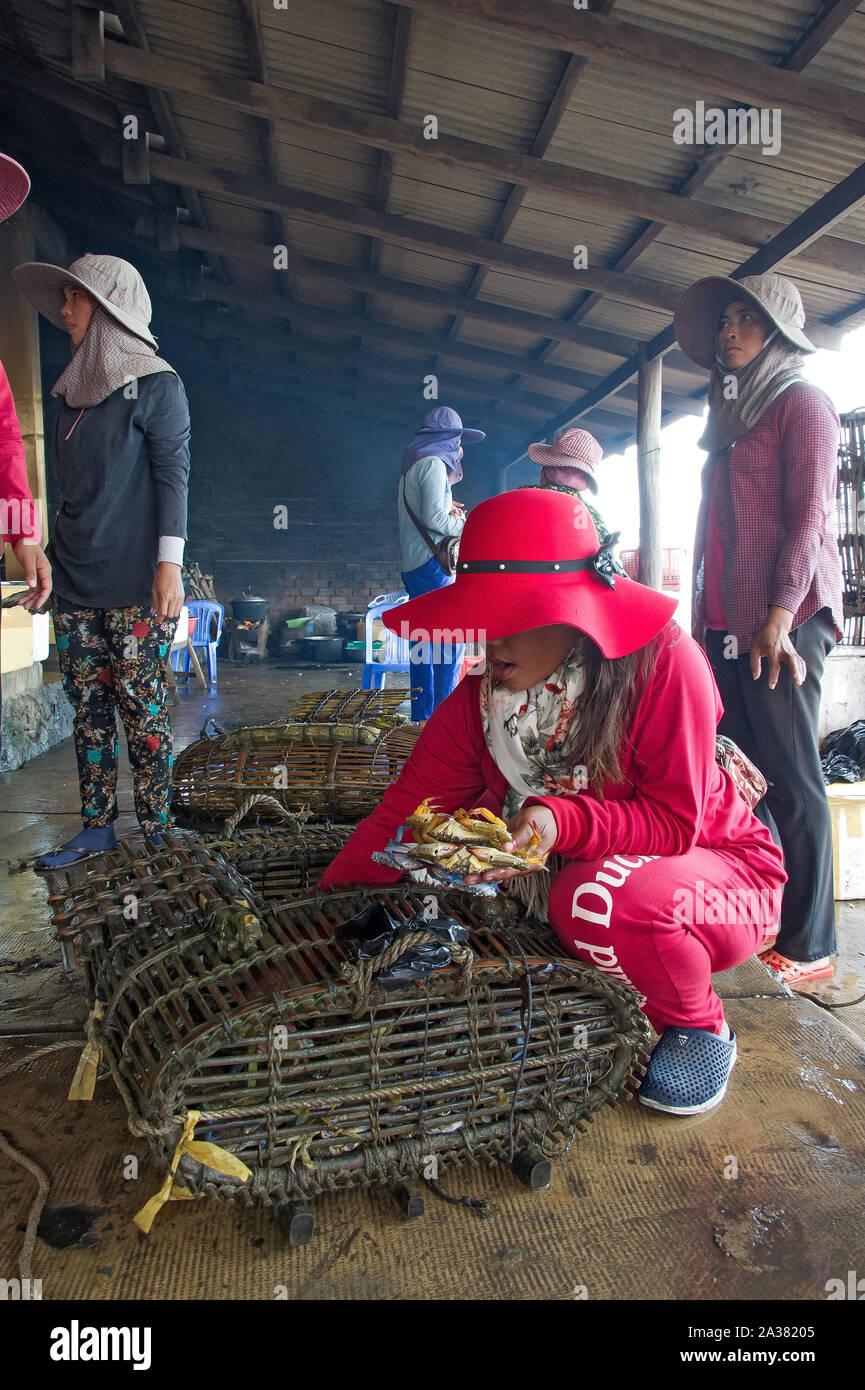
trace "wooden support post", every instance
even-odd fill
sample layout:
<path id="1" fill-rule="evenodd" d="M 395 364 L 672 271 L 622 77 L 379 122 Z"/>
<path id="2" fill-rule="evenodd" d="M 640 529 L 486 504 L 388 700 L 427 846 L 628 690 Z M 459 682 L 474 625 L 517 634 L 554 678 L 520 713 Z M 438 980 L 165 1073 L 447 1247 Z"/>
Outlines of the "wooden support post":
<path id="1" fill-rule="evenodd" d="M 180 243 L 179 234 L 179 226 L 176 207 L 160 206 L 158 213 L 158 249 L 162 252 L 175 252 L 179 250 Z"/>
<path id="2" fill-rule="evenodd" d="M 286 1202 L 278 1208 L 275 1215 L 277 1226 L 288 1239 L 290 1245 L 296 1246 L 308 1243 L 313 1236 L 315 1221 L 312 1204 L 305 1200 L 300 1199 Z"/>
<path id="3" fill-rule="evenodd" d="M 662 356 L 647 359 L 645 348 L 641 346 L 638 379 L 637 439 L 640 512 L 639 557 L 638 579 L 641 583 L 657 589 L 661 588 L 662 574 L 660 498 L 660 434 L 662 387 Z"/>
<path id="4" fill-rule="evenodd" d="M 150 159 L 149 132 L 143 130 L 137 139 L 122 139 L 122 170 L 124 183 L 134 185 L 149 185 L 151 181 L 150 172 Z"/>
<path id="5" fill-rule="evenodd" d="M 410 1219 L 416 1219 L 424 1214 L 425 1206 L 425 1200 L 423 1190 L 417 1179 L 408 1177 L 396 1180 L 390 1184 L 392 1192 L 406 1216 Z"/>
<path id="6" fill-rule="evenodd" d="M 79 81 L 105 81 L 105 57 L 104 16 L 101 10 L 89 8 L 73 3 L 71 10 L 70 56 L 72 76 Z"/>
<path id="7" fill-rule="evenodd" d="M 551 1179 L 551 1163 L 535 1146 L 515 1153 L 512 1169 L 516 1176 L 525 1186 L 534 1191 L 548 1186 Z"/>

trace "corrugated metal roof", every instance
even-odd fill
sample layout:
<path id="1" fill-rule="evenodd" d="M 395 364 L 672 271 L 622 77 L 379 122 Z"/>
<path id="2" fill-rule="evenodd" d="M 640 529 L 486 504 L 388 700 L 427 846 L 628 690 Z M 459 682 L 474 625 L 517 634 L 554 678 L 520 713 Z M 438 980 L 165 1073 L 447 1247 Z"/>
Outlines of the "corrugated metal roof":
<path id="1" fill-rule="evenodd" d="M 510 35 L 491 22 L 483 30 L 413 11 L 401 121 L 415 128 L 427 114 L 437 115 L 440 134 L 466 138 L 506 151 L 529 152 L 569 62 L 567 55 Z M 587 245 L 591 266 L 613 267 L 647 223 L 627 207 L 611 209 L 535 186 L 512 197 L 512 185 L 496 176 L 446 164 L 421 152 L 394 155 L 386 211 L 484 239 L 494 236 L 505 206 L 511 213 L 505 244 L 547 254 L 570 266 L 574 245 Z M 673 110 L 694 103 L 694 88 L 595 58 L 585 63 L 548 146 L 547 160 L 672 193 L 694 166 L 696 151 L 672 141 Z M 285 9 L 259 4 L 263 56 L 271 84 L 382 116 L 386 111 L 399 7 L 384 0 L 295 0 Z M 782 148 L 772 157 L 749 145 L 728 154 L 694 195 L 695 201 L 783 224 L 795 218 L 862 163 L 861 141 L 782 113 Z M 819 11 L 818 0 L 733 0 L 617 0 L 613 18 L 765 62 L 779 64 Z M 271 126 L 279 182 L 367 209 L 378 206 L 383 153 L 341 133 L 275 121 Z M 151 52 L 246 79 L 252 75 L 238 0 L 136 0 Z M 166 93 L 189 160 L 266 182 L 261 121 L 219 102 Z M 631 274 L 682 288 L 701 275 L 733 270 L 753 249 L 723 236 L 667 226 L 627 268 Z M 544 336 L 463 316 L 458 341 L 527 358 L 512 410 L 532 411 L 578 395 L 566 386 L 531 379 L 531 358 Z M 486 301 L 557 318 L 571 314 L 584 293 L 576 269 L 572 287 L 495 268 L 482 276 L 479 294 Z M 474 285 L 474 265 L 442 253 L 409 250 L 378 241 L 379 273 L 464 294 Z M 69 0 L 13 1 L 10 7 L 49 73 L 68 78 Z M 344 266 L 368 266 L 371 241 L 367 235 L 325 226 L 313 216 L 281 211 L 291 249 Z M 810 317 L 829 317 L 859 302 L 863 277 L 798 257 L 785 267 L 799 281 Z M 807 75 L 861 89 L 865 86 L 865 5 L 808 66 Z M 215 234 L 270 246 L 275 219 L 228 193 L 199 195 L 202 211 Z M 671 315 L 604 296 L 594 300 L 583 325 L 646 340 L 668 326 Z M 439 338 L 450 321 L 450 313 L 422 303 L 375 296 L 375 320 Z M 302 302 L 355 316 L 364 302 L 361 290 L 302 272 L 288 278 Z M 595 347 L 563 342 L 545 361 L 603 377 L 622 359 Z M 265 302 L 279 287 L 265 264 L 228 260 L 234 283 Z M 503 371 L 442 354 L 442 369 L 508 397 Z M 146 90 L 113 80 L 85 85 L 96 99 L 147 103 Z M 865 246 L 865 205 L 832 228 L 831 234 Z M 357 339 L 350 334 L 304 329 L 304 335 L 338 347 Z M 668 367 L 667 389 L 693 391 L 694 375 Z M 419 346 L 394 355 L 421 366 L 432 357 Z M 267 315 L 232 310 L 227 320 L 268 321 Z M 705 92 L 706 101 L 738 94 Z M 81 147 L 94 144 L 88 125 Z"/>
<path id="2" fill-rule="evenodd" d="M 726 51 L 767 62 L 778 62 L 815 15 L 817 8 L 812 0 L 759 0 L 758 4 L 719 4 L 714 0 L 620 0 L 615 9 L 615 17 L 704 44 L 713 44 Z"/>

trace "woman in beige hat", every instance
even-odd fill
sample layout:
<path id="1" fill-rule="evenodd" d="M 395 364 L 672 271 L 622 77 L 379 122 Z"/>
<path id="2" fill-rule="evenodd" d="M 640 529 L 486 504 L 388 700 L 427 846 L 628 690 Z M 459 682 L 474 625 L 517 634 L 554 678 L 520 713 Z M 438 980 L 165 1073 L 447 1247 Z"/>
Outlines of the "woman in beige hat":
<path id="1" fill-rule="evenodd" d="M 75 741 L 82 805 L 83 830 L 57 852 L 37 862 L 37 867 L 61 867 L 115 845 L 118 711 L 124 725 L 133 777 L 136 814 L 144 834 L 155 841 L 168 822 L 172 734 L 166 704 L 165 663 L 183 601 L 181 570 L 185 533 L 190 430 L 187 398 L 175 370 L 155 353 L 156 342 L 149 329 L 151 303 L 141 276 L 130 263 L 113 256 L 87 254 L 67 268 L 38 263 L 23 264 L 13 272 L 19 287 L 40 312 L 70 334 L 71 361 L 51 391 L 61 399 L 51 452 L 61 502 L 48 549 L 54 571 L 53 617 L 64 690 L 75 711 Z"/>
<path id="2" fill-rule="evenodd" d="M 791 984 L 832 975 L 835 936 L 831 821 L 820 769 L 817 734 L 823 665 L 843 627 L 841 570 L 833 519 L 839 422 L 829 397 L 801 377 L 804 355 L 816 350 L 804 332 L 805 314 L 797 287 L 781 275 L 767 274 L 745 278 L 707 277 L 689 288 L 678 305 L 675 321 L 679 344 L 695 362 L 711 370 L 708 422 L 700 443 L 707 453 L 694 554 L 694 636 L 705 645 L 726 710 L 719 731 L 731 737 L 762 770 L 770 786 L 756 814 L 778 831 L 788 874 L 776 947 L 760 953 L 762 961 Z"/>
<path id="3" fill-rule="evenodd" d="M 527 447 L 530 459 L 541 466 L 541 486 L 554 488 L 576 494 L 584 494 L 587 489 L 596 495 L 598 488 L 595 471 L 603 456 L 603 449 L 597 439 L 584 429 L 574 428 L 564 431 L 552 445 L 532 444 Z M 610 534 L 598 512 L 582 495 L 580 499 L 591 517 L 601 542 Z"/>

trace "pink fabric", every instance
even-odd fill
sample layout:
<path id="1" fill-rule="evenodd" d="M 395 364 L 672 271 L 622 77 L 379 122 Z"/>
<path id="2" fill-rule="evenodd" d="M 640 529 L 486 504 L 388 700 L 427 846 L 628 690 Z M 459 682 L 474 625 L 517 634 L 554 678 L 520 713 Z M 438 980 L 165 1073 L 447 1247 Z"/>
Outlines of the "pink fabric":
<path id="1" fill-rule="evenodd" d="M 605 785 L 602 800 L 591 789 L 573 796 L 532 797 L 526 800 L 550 806 L 558 826 L 556 850 L 564 856 L 591 862 L 611 854 L 681 856 L 698 847 L 721 852 L 753 873 L 763 886 L 773 890 L 786 882 L 781 852 L 739 795 L 730 776 L 715 761 L 715 735 L 722 707 L 706 655 L 691 638 L 671 623 L 671 640 L 660 648 L 656 664 L 638 700 L 622 761 L 625 782 Z M 355 882 L 395 882 L 400 873 L 371 862 L 372 851 L 382 849 L 423 799 L 431 796 L 442 811 L 485 806 L 500 814 L 508 784 L 486 748 L 480 714 L 478 677 L 468 675 L 429 718 L 398 780 L 389 787 L 375 811 L 363 821 L 323 875 L 320 887 Z"/>
<path id="2" fill-rule="evenodd" d="M 10 528 L 2 532 L 4 542 L 13 542 L 22 538 L 39 542 L 41 534 L 40 524 L 28 482 L 24 447 L 11 389 L 4 369 L 0 363 L 0 515 L 3 525 Z"/>
<path id="3" fill-rule="evenodd" d="M 706 531 L 704 570 L 705 616 L 705 627 L 727 632 L 721 592 L 721 576 L 723 561 L 723 553 L 717 519 L 716 503 L 713 489 L 710 495 Z"/>
<path id="4" fill-rule="evenodd" d="M 781 888 L 773 890 L 738 857 L 698 846 L 677 857 L 615 855 L 592 861 L 570 861 L 550 887 L 549 921 L 569 953 L 594 965 L 602 973 L 633 986 L 653 1027 L 659 1032 L 670 1026 L 688 1026 L 719 1032 L 724 1019 L 722 1002 L 712 987 L 711 973 L 731 969 L 761 949 L 779 915 Z"/>
<path id="5" fill-rule="evenodd" d="M 838 414 L 825 392 L 805 381 L 784 390 L 748 432 L 728 448 L 708 457 L 703 472 L 703 492 L 694 547 L 693 635 L 701 640 L 706 623 L 704 590 L 698 582 L 705 556 L 710 492 L 716 497 L 718 527 L 727 565 L 720 584 L 727 631 L 736 636 L 740 652 L 748 651 L 772 604 L 792 611 L 794 629 L 824 607 L 830 607 L 840 638 L 843 624 L 842 581 L 834 514 L 839 426 Z"/>

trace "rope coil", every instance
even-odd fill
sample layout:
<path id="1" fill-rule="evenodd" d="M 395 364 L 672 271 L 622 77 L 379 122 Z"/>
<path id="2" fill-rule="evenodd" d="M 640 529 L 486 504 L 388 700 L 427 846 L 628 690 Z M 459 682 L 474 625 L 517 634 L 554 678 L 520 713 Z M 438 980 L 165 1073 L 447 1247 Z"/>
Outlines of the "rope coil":
<path id="1" fill-rule="evenodd" d="M 393 964 L 414 947 L 431 944 L 441 945 L 440 939 L 429 931 L 419 930 L 403 934 L 378 955 L 368 960 L 342 964 L 339 977 L 344 983 L 355 987 L 355 1004 L 351 1017 L 356 1018 L 369 1009 L 371 992 L 375 985 L 373 977 L 379 971 Z M 474 954 L 469 946 L 456 943 L 449 943 L 452 964 L 457 966 L 459 975 L 454 998 L 467 998 L 471 988 Z"/>

